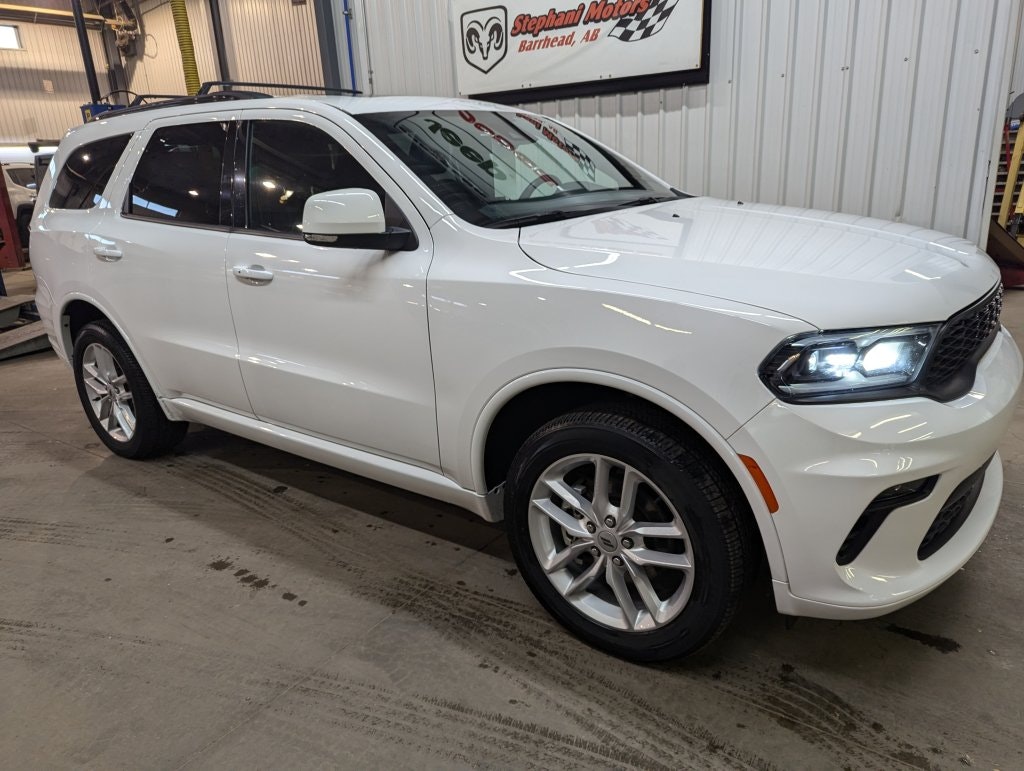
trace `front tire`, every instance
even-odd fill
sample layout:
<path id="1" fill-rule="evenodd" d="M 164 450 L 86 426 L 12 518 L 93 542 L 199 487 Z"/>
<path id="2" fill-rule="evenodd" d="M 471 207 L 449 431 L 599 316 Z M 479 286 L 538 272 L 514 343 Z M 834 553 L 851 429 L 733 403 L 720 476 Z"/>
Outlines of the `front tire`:
<path id="1" fill-rule="evenodd" d="M 567 414 L 541 427 L 524 444 L 513 461 L 506 490 L 506 520 L 512 550 L 523 577 L 541 604 L 565 627 L 591 645 L 626 659 L 648 662 L 678 658 L 698 651 L 717 637 L 732 619 L 755 561 L 749 509 L 732 479 L 697 441 L 656 414 L 616 408 L 596 409 Z"/>
<path id="2" fill-rule="evenodd" d="M 84 326 L 74 343 L 73 366 L 78 393 L 90 423 L 101 440 L 114 454 L 133 459 L 150 458 L 167 452 L 180 442 L 187 432 L 188 423 L 168 420 L 158 402 L 135 357 L 109 322 L 101 320 Z"/>

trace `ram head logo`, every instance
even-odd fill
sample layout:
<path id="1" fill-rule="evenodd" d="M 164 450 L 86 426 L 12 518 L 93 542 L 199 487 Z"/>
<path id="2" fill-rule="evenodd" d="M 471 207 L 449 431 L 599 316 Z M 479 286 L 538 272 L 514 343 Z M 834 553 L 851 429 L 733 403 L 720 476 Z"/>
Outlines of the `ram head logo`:
<path id="1" fill-rule="evenodd" d="M 466 62 L 483 73 L 487 73 L 505 58 L 507 51 L 507 9 L 501 5 L 468 12 L 461 16 L 462 26 L 463 54 Z"/>

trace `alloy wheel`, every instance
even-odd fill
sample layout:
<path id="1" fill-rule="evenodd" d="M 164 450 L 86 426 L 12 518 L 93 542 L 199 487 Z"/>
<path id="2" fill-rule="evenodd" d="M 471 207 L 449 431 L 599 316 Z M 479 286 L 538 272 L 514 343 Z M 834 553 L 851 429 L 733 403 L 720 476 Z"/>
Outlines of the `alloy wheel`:
<path id="1" fill-rule="evenodd" d="M 82 375 L 89 404 L 103 429 L 114 439 L 120 442 L 127 442 L 131 440 L 136 431 L 136 418 L 133 398 L 126 376 L 109 349 L 98 343 L 90 343 L 84 352 L 82 359 Z"/>
<path id="2" fill-rule="evenodd" d="M 528 520 L 530 537 L 539 565 L 552 585 L 578 612 L 598 623 L 614 629 L 635 632 L 651 631 L 674 620 L 686 606 L 693 588 L 694 566 L 689 534 L 676 508 L 653 482 L 634 467 L 604 455 L 578 454 L 557 460 L 540 475 L 531 493 Z"/>

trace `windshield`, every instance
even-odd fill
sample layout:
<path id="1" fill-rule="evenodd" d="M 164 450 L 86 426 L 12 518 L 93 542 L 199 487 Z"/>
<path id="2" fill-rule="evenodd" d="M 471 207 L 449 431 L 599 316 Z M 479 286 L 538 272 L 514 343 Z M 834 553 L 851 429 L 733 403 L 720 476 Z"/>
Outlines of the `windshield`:
<path id="1" fill-rule="evenodd" d="M 634 164 L 621 160 L 585 137 L 543 117 L 516 111 L 449 111 L 441 110 L 365 114 L 353 116 L 379 138 L 464 221 L 487 227 L 516 227 L 677 198 L 683 196 Z"/>

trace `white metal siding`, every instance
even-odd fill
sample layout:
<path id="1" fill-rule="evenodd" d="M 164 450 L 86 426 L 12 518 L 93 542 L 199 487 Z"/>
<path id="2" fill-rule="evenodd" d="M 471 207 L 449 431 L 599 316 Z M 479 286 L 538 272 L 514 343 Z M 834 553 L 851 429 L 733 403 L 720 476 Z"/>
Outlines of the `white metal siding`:
<path id="1" fill-rule="evenodd" d="M 169 3 L 165 0 L 144 0 L 140 5 L 142 32 L 136 46 L 137 56 L 124 59 L 130 89 L 138 93 L 163 94 L 184 94 L 186 89 L 181 58 Z M 186 6 L 200 81 L 217 80 L 216 61 L 207 0 L 188 0 Z"/>
<path id="2" fill-rule="evenodd" d="M 292 83 L 303 85 L 323 85 L 323 78 L 313 4 L 294 5 L 288 0 L 221 0 L 221 11 L 231 78 L 235 80 Z M 143 0 L 141 8 L 145 37 L 139 48 L 140 56 L 126 60 L 132 90 L 141 93 L 184 94 L 185 85 L 183 70 L 168 0 Z M 187 7 L 200 81 L 219 80 L 208 0 L 188 0 Z"/>
<path id="3" fill-rule="evenodd" d="M 21 144 L 28 140 L 60 138 L 69 128 L 82 122 L 80 105 L 89 101 L 89 93 L 75 27 L 11 21 L 18 26 L 23 50 L 0 49 L 0 143 Z M 99 31 L 89 30 L 89 38 L 101 91 L 106 92 L 106 65 Z M 52 94 L 44 88 L 44 80 L 52 83 Z"/>
<path id="4" fill-rule="evenodd" d="M 603 140 L 688 191 L 722 197 L 840 210 L 933 227 L 978 241 L 987 233 L 988 168 L 1006 104 L 1013 51 L 1022 14 L 1018 0 L 867 0 L 840 2 L 813 0 L 714 0 L 711 25 L 711 79 L 709 85 L 527 104 L 528 108 L 563 120 Z M 364 0 L 361 14 L 375 94 L 456 94 L 446 0 Z"/>
<path id="5" fill-rule="evenodd" d="M 380 94 L 425 95 L 456 95 L 451 47 L 452 35 L 449 26 L 447 0 L 363 0 L 362 12 L 356 20 L 365 20 L 363 33 L 366 37 L 373 71 L 373 92 Z M 350 6 L 355 6 L 354 0 L 350 0 Z"/>
<path id="6" fill-rule="evenodd" d="M 314 10 L 312 2 L 294 6 L 289 0 L 233 0 L 220 4 L 222 13 L 232 78 L 236 80 L 288 83 L 303 85 L 323 85 L 323 77 Z"/>
<path id="7" fill-rule="evenodd" d="M 1015 98 L 1024 92 L 1024 54 L 1021 50 L 1022 45 L 1024 45 L 1024 37 L 1022 37 L 1020 28 L 1018 27 L 1017 35 L 1013 39 L 1013 62 L 1011 79 L 1010 84 L 1010 93 L 1011 99 Z"/>

